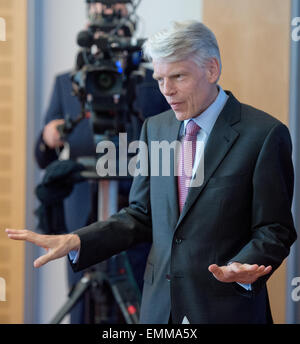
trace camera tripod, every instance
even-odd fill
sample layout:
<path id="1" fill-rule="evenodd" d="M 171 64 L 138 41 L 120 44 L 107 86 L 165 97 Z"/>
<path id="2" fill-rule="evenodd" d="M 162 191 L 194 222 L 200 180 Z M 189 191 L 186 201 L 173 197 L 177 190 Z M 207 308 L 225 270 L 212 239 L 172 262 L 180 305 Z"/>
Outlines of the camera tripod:
<path id="1" fill-rule="evenodd" d="M 84 275 L 74 287 L 71 292 L 69 298 L 53 318 L 50 324 L 59 324 L 83 296 L 89 291 L 99 309 L 94 313 L 94 323 L 108 323 L 109 319 L 109 310 L 107 304 L 107 288 L 109 288 L 114 299 L 124 319 L 127 324 L 134 324 L 138 323 L 140 307 L 140 292 L 136 284 L 130 268 L 126 252 L 116 255 L 105 261 L 96 265 L 84 274 Z M 110 179 L 99 179 L 99 177 L 87 171 L 81 173 L 86 177 L 90 179 L 94 178 L 98 183 L 98 221 L 106 220 L 109 216 L 117 211 L 118 191 L 118 181 Z"/>

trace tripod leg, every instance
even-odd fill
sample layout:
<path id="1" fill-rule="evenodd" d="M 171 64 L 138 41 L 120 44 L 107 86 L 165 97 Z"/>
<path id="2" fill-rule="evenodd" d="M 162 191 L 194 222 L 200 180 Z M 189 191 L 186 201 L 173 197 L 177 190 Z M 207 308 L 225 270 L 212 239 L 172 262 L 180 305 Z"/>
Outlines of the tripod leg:
<path id="1" fill-rule="evenodd" d="M 70 311 L 85 292 L 90 286 L 91 282 L 91 278 L 88 274 L 87 275 L 81 278 L 79 282 L 75 286 L 73 291 L 66 303 L 65 303 L 54 317 L 50 323 L 51 324 L 59 324 L 63 319 Z"/>
<path id="2" fill-rule="evenodd" d="M 110 285 L 113 295 L 122 313 L 127 324 L 137 324 L 139 320 L 139 302 L 136 294 L 126 276 L 121 278 L 109 279 L 108 281 Z"/>
<path id="3" fill-rule="evenodd" d="M 139 313 L 139 298 L 138 291 L 134 288 L 127 275 L 118 275 L 118 269 L 115 265 L 116 256 L 105 262 L 113 262 L 112 266 L 105 268 L 107 275 L 113 275 L 113 277 L 107 277 L 107 281 L 112 291 L 114 298 L 122 313 L 126 323 L 131 324 L 138 323 Z M 106 220 L 106 219 L 117 211 L 118 199 L 118 180 L 100 180 L 98 190 L 98 221 Z M 122 269 L 126 266 L 122 262 Z M 123 261 L 125 256 L 120 255 Z"/>

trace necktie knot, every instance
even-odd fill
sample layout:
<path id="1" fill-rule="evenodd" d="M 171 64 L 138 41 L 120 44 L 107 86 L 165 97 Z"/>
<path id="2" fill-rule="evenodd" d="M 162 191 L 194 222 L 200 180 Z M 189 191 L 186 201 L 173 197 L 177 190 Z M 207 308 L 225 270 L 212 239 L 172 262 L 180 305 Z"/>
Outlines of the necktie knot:
<path id="1" fill-rule="evenodd" d="M 189 136 L 192 137 L 197 136 L 198 132 L 199 132 L 200 128 L 195 122 L 196 121 L 191 120 L 187 123 L 186 128 L 185 136 Z"/>

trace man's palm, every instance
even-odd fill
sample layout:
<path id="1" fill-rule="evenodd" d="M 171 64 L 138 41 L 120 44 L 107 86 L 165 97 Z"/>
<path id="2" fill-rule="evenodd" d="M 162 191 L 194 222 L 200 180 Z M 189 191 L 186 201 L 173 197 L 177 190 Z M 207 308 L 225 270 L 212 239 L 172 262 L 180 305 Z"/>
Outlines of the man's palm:
<path id="1" fill-rule="evenodd" d="M 217 264 L 213 264 L 208 267 L 208 269 L 214 276 L 218 280 L 225 283 L 234 282 L 245 284 L 251 284 L 255 282 L 258 278 L 267 274 L 271 272 L 272 268 L 271 266 L 267 266 L 254 264 L 250 265 L 251 264 L 243 264 L 235 262 L 225 266 L 218 266 Z"/>

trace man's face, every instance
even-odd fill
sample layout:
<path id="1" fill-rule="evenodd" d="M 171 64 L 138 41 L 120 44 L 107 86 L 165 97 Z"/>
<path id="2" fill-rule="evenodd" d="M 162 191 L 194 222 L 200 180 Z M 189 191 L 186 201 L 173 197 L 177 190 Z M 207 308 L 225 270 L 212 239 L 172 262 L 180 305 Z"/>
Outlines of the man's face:
<path id="1" fill-rule="evenodd" d="M 158 82 L 160 90 L 175 113 L 176 117 L 180 121 L 195 117 L 202 113 L 215 99 L 217 97 L 218 91 L 216 85 L 219 75 L 219 65 L 216 59 L 212 59 L 212 61 L 208 62 L 205 67 L 199 67 L 191 58 L 176 62 L 166 62 L 162 60 L 153 60 L 154 73 L 153 76 Z"/>

